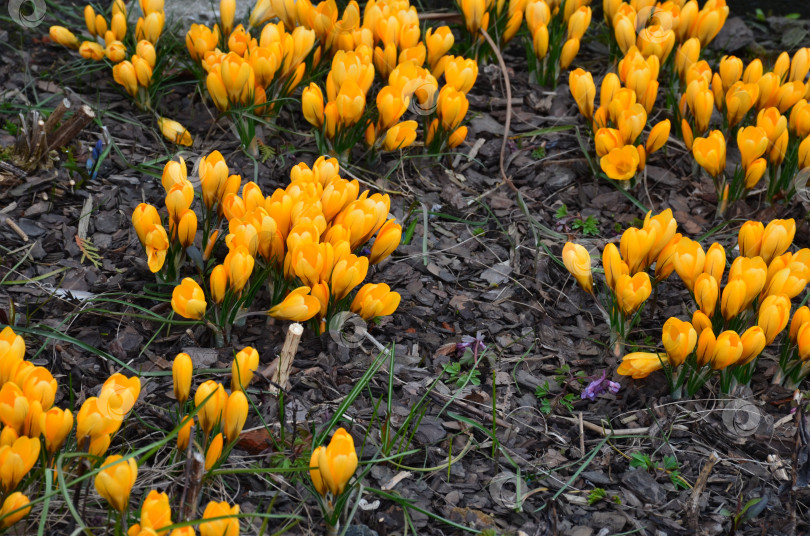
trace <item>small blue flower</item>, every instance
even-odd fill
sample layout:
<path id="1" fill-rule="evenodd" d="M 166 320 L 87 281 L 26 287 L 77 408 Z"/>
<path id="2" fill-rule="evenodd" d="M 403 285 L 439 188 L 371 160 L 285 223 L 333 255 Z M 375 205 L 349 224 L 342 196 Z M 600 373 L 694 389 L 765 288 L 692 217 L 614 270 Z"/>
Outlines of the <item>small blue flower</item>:
<path id="1" fill-rule="evenodd" d="M 86 162 L 86 166 L 87 170 L 91 173 L 91 179 L 95 179 L 98 174 L 98 162 L 103 150 L 103 144 L 102 140 L 98 140 L 92 149 L 91 154 L 88 158 Z"/>

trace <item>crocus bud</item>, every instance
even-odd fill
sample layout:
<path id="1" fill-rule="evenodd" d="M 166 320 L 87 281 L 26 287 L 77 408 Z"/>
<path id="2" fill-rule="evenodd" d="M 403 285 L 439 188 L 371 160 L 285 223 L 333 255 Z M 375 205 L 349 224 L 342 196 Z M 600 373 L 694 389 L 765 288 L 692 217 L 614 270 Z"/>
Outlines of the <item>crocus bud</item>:
<path id="1" fill-rule="evenodd" d="M 214 518 L 224 518 L 200 523 L 199 528 L 201 536 L 239 536 L 239 522 L 238 518 L 226 516 L 234 516 L 239 514 L 240 510 L 239 505 L 229 506 L 227 502 L 209 502 L 204 511 L 203 520 Z"/>
<path id="2" fill-rule="evenodd" d="M 663 353 L 636 352 L 625 355 L 616 372 L 621 375 L 630 376 L 635 379 L 639 379 L 647 377 L 651 373 L 661 369 L 667 361 L 667 354 Z"/>
<path id="3" fill-rule="evenodd" d="M 82 57 L 86 59 L 91 59 L 95 61 L 99 61 L 105 58 L 105 49 L 99 44 L 95 42 L 88 41 L 84 41 L 79 48 L 79 52 Z"/>
<path id="4" fill-rule="evenodd" d="M 191 146 L 193 142 L 191 135 L 186 128 L 178 122 L 166 118 L 160 117 L 158 120 L 158 127 L 166 139 L 179 145 Z"/>
<path id="5" fill-rule="evenodd" d="M 712 317 L 715 311 L 719 295 L 719 285 L 715 277 L 707 273 L 702 273 L 696 279 L 694 289 L 695 300 L 699 307 L 708 317 Z"/>
<path id="6" fill-rule="evenodd" d="M 782 332 L 787 325 L 790 317 L 791 304 L 789 298 L 784 295 L 772 295 L 766 297 L 759 306 L 758 319 L 757 324 L 764 332 L 766 339 L 766 344 L 771 344 L 775 339 L 778 334 Z"/>
<path id="7" fill-rule="evenodd" d="M 174 396 L 181 407 L 188 399 L 191 386 L 193 371 L 193 363 L 190 356 L 186 353 L 178 353 L 173 362 L 172 369 L 173 384 Z"/>
<path id="8" fill-rule="evenodd" d="M 402 231 L 401 225 L 397 224 L 394 219 L 390 219 L 379 230 L 371 249 L 369 260 L 369 264 L 377 264 L 389 256 L 400 244 Z"/>
<path id="9" fill-rule="evenodd" d="M 735 331 L 727 330 L 718 335 L 715 342 L 711 365 L 714 370 L 722 370 L 729 366 L 738 362 L 742 356 L 743 352 L 743 346 L 741 338 Z"/>
<path id="10" fill-rule="evenodd" d="M 223 263 L 227 274 L 230 287 L 233 292 L 238 293 L 246 286 L 252 273 L 254 266 L 254 259 L 247 247 L 243 245 L 239 245 L 231 250 L 227 255 Z"/>
<path id="11" fill-rule="evenodd" d="M 122 85 L 130 96 L 134 98 L 138 92 L 138 81 L 135 69 L 132 63 L 128 61 L 122 61 L 113 67 L 113 77 L 116 83 Z"/>
<path id="12" fill-rule="evenodd" d="M 0 507 L 0 530 L 4 530 L 10 527 L 28 515 L 31 510 L 28 497 L 19 492 L 15 492 L 7 496 L 3 502 L 2 507 Z"/>
<path id="13" fill-rule="evenodd" d="M 206 308 L 206 303 L 204 293 L 201 287 L 192 278 L 184 278 L 181 283 L 174 288 L 171 302 L 173 310 L 178 314 L 184 318 L 198 320 L 203 318 Z"/>
<path id="14" fill-rule="evenodd" d="M 224 266 L 222 264 L 215 266 L 210 275 L 210 290 L 212 299 L 216 304 L 221 304 L 228 287 L 228 279 L 227 272 Z"/>
<path id="15" fill-rule="evenodd" d="M 752 258 L 760 255 L 765 226 L 762 222 L 747 221 L 740 229 L 738 237 L 738 243 L 741 256 Z"/>
<path id="16" fill-rule="evenodd" d="M 200 385 L 196 390 L 194 400 L 196 408 L 203 407 L 198 413 L 199 423 L 207 437 L 216 425 L 221 420 L 227 400 L 227 395 L 222 385 L 212 380 L 208 380 Z"/>
<path id="17" fill-rule="evenodd" d="M 187 449 L 190 439 L 191 430 L 194 425 L 194 419 L 191 417 L 185 417 L 182 423 L 182 426 L 178 432 L 177 441 L 177 449 L 183 452 Z"/>
<path id="18" fill-rule="evenodd" d="M 746 365 L 758 357 L 766 345 L 766 340 L 764 332 L 759 326 L 752 326 L 741 335 L 741 341 L 743 348 L 742 354 L 737 363 L 740 367 Z"/>
<path id="19" fill-rule="evenodd" d="M 715 242 L 710 247 L 706 253 L 703 272 L 712 275 L 718 283 L 722 280 L 726 265 L 727 260 L 724 248 L 719 243 Z"/>
<path id="20" fill-rule="evenodd" d="M 60 26 L 51 26 L 49 32 L 51 40 L 63 46 L 74 49 L 79 48 L 79 42 L 76 36 L 71 31 L 64 27 Z M 104 28 L 106 31 L 106 23 Z"/>
<path id="21" fill-rule="evenodd" d="M 171 510 L 167 494 L 153 489 L 149 491 L 142 505 L 140 515 L 140 521 L 138 525 L 139 530 L 150 529 L 158 534 L 165 535 L 166 531 L 160 532 L 161 529 L 172 524 L 171 515 Z"/>
<path id="22" fill-rule="evenodd" d="M 776 257 L 783 254 L 792 244 L 796 229 L 795 220 L 791 218 L 782 220 L 772 220 L 765 228 L 762 235 L 761 247 L 759 254 L 766 263 L 770 263 Z"/>
<path id="23" fill-rule="evenodd" d="M 235 391 L 229 396 L 224 413 L 223 424 L 224 431 L 229 443 L 237 441 L 246 421 L 249 409 L 249 405 L 246 395 L 241 391 Z"/>
<path id="24" fill-rule="evenodd" d="M 205 457 L 205 470 L 208 471 L 214 466 L 221 456 L 223 448 L 223 433 L 217 433 L 208 446 Z"/>
<path id="25" fill-rule="evenodd" d="M 310 463 L 310 475 L 317 490 L 324 495 L 327 490 L 335 496 L 340 495 L 355 472 L 358 462 L 353 439 L 343 428 L 339 428 L 332 437 L 327 447 L 322 446 L 316 449 L 317 460 L 314 453 Z M 317 476 L 312 475 L 317 472 Z"/>
<path id="26" fill-rule="evenodd" d="M 177 225 L 177 238 L 183 248 L 187 248 L 193 244 L 196 234 L 198 221 L 196 215 L 193 210 L 187 208 L 181 215 L 179 223 Z"/>
<path id="27" fill-rule="evenodd" d="M 249 385 L 255 371 L 258 367 L 259 363 L 259 354 L 253 347 L 246 347 L 237 353 L 232 363 L 232 383 L 231 387 L 232 391 L 243 390 Z"/>
<path id="28" fill-rule="evenodd" d="M 670 134 L 671 124 L 669 119 L 665 119 L 654 126 L 650 131 L 647 137 L 645 148 L 648 155 L 653 153 L 660 149 L 667 141 Z"/>
<path id="29" fill-rule="evenodd" d="M 596 90 L 591 73 L 579 68 L 570 72 L 569 77 L 569 82 L 570 90 L 578 106 L 580 112 L 584 117 L 590 121 L 593 116 Z"/>
<path id="30" fill-rule="evenodd" d="M 560 56 L 560 69 L 563 70 L 567 69 L 580 50 L 580 40 L 575 38 L 570 38 L 564 44 Z"/>
<path id="31" fill-rule="evenodd" d="M 729 320 L 737 316 L 746 307 L 746 301 L 747 287 L 745 281 L 741 279 L 734 279 L 728 281 L 723 290 L 721 301 L 721 309 L 724 319 Z"/>
<path id="32" fill-rule="evenodd" d="M 304 117 L 310 124 L 318 128 L 322 127 L 324 122 L 324 104 L 323 95 L 320 88 L 316 83 L 312 82 L 309 86 L 304 89 L 301 96 L 302 110 Z"/>
<path id="33" fill-rule="evenodd" d="M 225 36 L 229 36 L 233 30 L 235 14 L 236 4 L 235 0 L 220 0 L 220 18 L 222 25 L 222 31 Z"/>
<path id="34" fill-rule="evenodd" d="M 302 286 L 292 291 L 278 304 L 270 308 L 267 314 L 276 318 L 298 322 L 303 322 L 315 316 L 320 310 L 320 303 L 317 298 L 310 295 L 310 287 Z"/>
<path id="35" fill-rule="evenodd" d="M 128 507 L 130 493 L 138 474 L 138 467 L 135 458 L 131 457 L 124 461 L 120 455 L 113 455 L 106 458 L 102 464 L 103 469 L 95 476 L 95 489 L 115 510 L 122 512 Z"/>
<path id="36" fill-rule="evenodd" d="M 668 355 L 670 364 L 674 367 L 680 366 L 693 351 L 697 343 L 697 334 L 694 328 L 689 322 L 685 322 L 671 316 L 664 324 L 662 332 L 662 341 Z"/>
<path id="37" fill-rule="evenodd" d="M 637 311 L 641 304 L 648 299 L 651 292 L 651 284 L 649 276 L 646 272 L 640 272 L 632 276 L 626 275 L 620 276 L 616 282 L 615 293 L 619 306 L 625 315 L 631 315 Z"/>
<path id="38" fill-rule="evenodd" d="M 32 438 L 21 436 L 16 439 L 11 446 L 0 447 L 0 486 L 7 494 L 16 487 L 33 467 L 38 459 L 40 451 L 40 442 L 39 438 Z"/>
<path id="39" fill-rule="evenodd" d="M 581 245 L 570 242 L 567 242 L 563 249 L 562 256 L 563 262 L 566 268 L 575 278 L 581 287 L 587 292 L 593 293 L 593 284 L 590 255 L 586 249 Z"/>

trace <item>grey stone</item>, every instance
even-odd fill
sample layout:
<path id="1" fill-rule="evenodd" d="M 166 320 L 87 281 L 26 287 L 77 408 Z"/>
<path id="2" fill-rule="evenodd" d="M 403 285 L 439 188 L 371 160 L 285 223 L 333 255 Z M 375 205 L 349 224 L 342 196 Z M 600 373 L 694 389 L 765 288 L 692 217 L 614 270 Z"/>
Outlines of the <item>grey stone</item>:
<path id="1" fill-rule="evenodd" d="M 482 114 L 470 120 L 470 127 L 476 134 L 487 133 L 498 136 L 503 136 L 504 125 L 488 114 Z M 470 135 L 470 139 L 474 138 Z"/>
<path id="2" fill-rule="evenodd" d="M 627 522 L 626 516 L 611 512 L 594 512 L 592 519 L 593 528 L 605 528 L 609 529 L 609 533 L 612 534 L 620 533 Z"/>
<path id="3" fill-rule="evenodd" d="M 94 218 L 93 222 L 97 231 L 104 233 L 111 234 L 117 231 L 120 226 L 119 215 L 113 211 L 105 211 L 100 213 Z"/>
<path id="4" fill-rule="evenodd" d="M 193 23 L 204 23 L 210 26 L 219 19 L 219 2 L 210 2 L 199 0 L 195 1 L 175 2 L 165 2 L 164 9 L 166 16 L 166 24 L 169 25 L 169 21 L 176 22 L 186 23 L 187 26 Z M 236 3 L 236 8 L 234 26 L 243 23 L 247 26 L 247 18 L 250 10 L 254 6 L 255 2 L 251 1 L 244 2 L 240 1 Z M 251 32 L 258 38 L 258 32 L 255 30 Z"/>
<path id="5" fill-rule="evenodd" d="M 191 357 L 194 368 L 210 368 L 218 360 L 218 351 L 213 348 L 206 348 L 187 347 L 182 348 L 182 352 L 186 353 Z"/>
<path id="6" fill-rule="evenodd" d="M 553 171 L 549 172 L 548 178 L 545 182 L 545 186 L 548 191 L 551 192 L 564 188 L 572 184 L 576 180 L 576 175 L 571 169 L 564 167 L 556 167 Z"/>
<path id="7" fill-rule="evenodd" d="M 509 265 L 509 260 L 496 264 L 486 270 L 481 274 L 481 278 L 487 281 L 493 287 L 509 281 L 509 276 L 513 270 Z"/>
<path id="8" fill-rule="evenodd" d="M 623 483 L 627 486 L 646 503 L 657 504 L 663 503 L 666 499 L 666 492 L 662 486 L 647 472 L 643 470 L 638 469 L 627 471 L 622 478 Z"/>
<path id="9" fill-rule="evenodd" d="M 29 219 L 24 218 L 20 218 L 16 223 L 29 237 L 33 238 L 41 236 L 45 234 L 45 230 L 41 228 L 38 224 L 33 221 Z"/>
<path id="10" fill-rule="evenodd" d="M 584 471 L 581 473 L 581 477 L 594 484 L 602 486 L 609 485 L 613 483 L 613 482 L 603 471 L 600 470 L 596 471 Z"/>
<path id="11" fill-rule="evenodd" d="M 50 204 L 46 201 L 41 201 L 32 205 L 24 211 L 23 215 L 26 217 L 32 217 L 40 215 L 46 212 L 50 209 Z"/>
<path id="12" fill-rule="evenodd" d="M 415 435 L 417 440 L 424 445 L 431 445 L 437 443 L 446 437 L 446 432 L 439 420 L 434 417 L 428 416 L 424 416 Z"/>
<path id="13" fill-rule="evenodd" d="M 716 50 L 723 51 L 730 54 L 744 49 L 755 41 L 753 32 L 744 22 L 740 17 L 729 17 L 721 30 L 711 44 L 711 47 Z"/>
<path id="14" fill-rule="evenodd" d="M 31 255 L 34 259 L 39 260 L 43 259 L 47 254 L 42 245 L 41 241 L 37 240 L 35 243 L 30 252 Z"/>
<path id="15" fill-rule="evenodd" d="M 94 246 L 100 250 L 105 250 L 110 248 L 112 244 L 112 237 L 110 234 L 102 233 L 94 233 L 92 237 L 92 242 Z"/>

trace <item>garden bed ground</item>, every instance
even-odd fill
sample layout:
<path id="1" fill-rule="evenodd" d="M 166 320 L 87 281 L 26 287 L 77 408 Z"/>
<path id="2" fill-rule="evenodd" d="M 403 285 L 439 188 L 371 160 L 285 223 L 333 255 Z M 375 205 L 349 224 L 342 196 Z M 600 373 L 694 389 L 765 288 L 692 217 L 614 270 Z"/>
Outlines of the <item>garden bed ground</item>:
<path id="1" fill-rule="evenodd" d="M 645 214 L 614 186 L 593 179 L 574 128 L 547 130 L 552 127 L 584 126 L 565 83 L 554 90 L 530 85 L 519 46 L 505 51 L 510 69 L 513 117 L 504 165 L 535 219 L 559 235 L 546 234 L 528 221 L 511 189 L 500 181 L 499 162 L 507 104 L 498 64 L 483 66 L 472 92 L 470 133 L 458 156 L 442 160 L 386 158 L 372 165 L 359 158 L 343 172 L 392 195 L 392 211 L 405 228 L 415 220 L 412 239 L 376 270 L 403 297 L 398 311 L 369 332 L 396 353 L 391 377 L 386 363 L 347 414 L 350 430 L 368 459 L 380 443 L 380 421 L 392 376 L 391 424 L 396 429 L 423 399 L 426 410 L 408 448 L 417 451 L 395 464 L 378 463 L 364 482 L 461 525 L 502 535 L 728 534 L 732 523 L 723 510 L 734 512 L 752 498 L 764 498 L 761 513 L 737 531 L 741 534 L 801 534 L 810 530 L 807 443 L 790 412 L 793 392 L 770 384 L 775 356 L 764 357 L 744 404 L 720 399 L 710 384 L 695 400 L 672 400 L 659 374 L 640 382 L 614 374 L 619 358 L 608 346 L 609 330 L 590 301 L 555 259 L 568 236 L 596 251 Z M 146 115 L 138 112 L 103 69 L 89 71 L 65 50 L 47 43 L 47 23 L 24 33 L 11 26 L 0 32 L 0 108 L 7 123 L 29 107 L 51 108 L 63 91 L 94 108 L 115 145 L 95 179 L 75 186 L 65 165 L 22 179 L 0 172 L 0 210 L 27 234 L 26 242 L 9 226 L 0 224 L 0 324 L 15 318 L 35 363 L 47 365 L 60 383 L 60 398 L 73 397 L 75 408 L 123 363 L 144 374 L 140 403 L 113 445 L 139 447 L 173 426 L 163 408 L 171 405 L 171 359 L 182 350 L 192 354 L 198 369 L 229 369 L 234 347 L 255 346 L 266 365 L 279 352 L 286 324 L 257 316 L 236 331 L 232 347 L 213 349 L 203 329 L 167 328 L 139 317 L 135 305 L 169 316 L 168 289 L 149 286 L 163 296 L 147 295 L 143 285 L 153 280 L 129 218 L 139 202 L 163 203 L 160 169 L 177 147 L 167 146 Z M 307 335 L 299 348 L 281 425 L 278 403 L 261 377 L 254 386 L 259 409 L 285 450 L 278 453 L 254 414 L 230 462 L 238 466 L 278 464 L 280 457 L 309 457 L 309 431 L 325 422 L 381 353 L 370 343 L 340 345 L 329 335 Z M 696 238 L 709 232 L 728 249 L 736 245 L 736 232 L 744 219 L 797 218 L 796 245 L 810 247 L 806 209 L 800 204 L 768 206 L 756 196 L 730 207 L 723 227 L 716 227 L 714 185 L 692 168 L 692 158 L 674 139 L 649 162 L 644 183 L 630 193 L 655 212 L 671 207 L 683 231 Z M 195 145 L 181 153 L 190 164 L 217 148 L 232 168 L 268 192 L 287 183 L 290 166 L 318 157 L 307 126 L 294 103 L 286 107 L 279 121 L 287 130 L 263 133 L 267 159 L 257 163 L 243 156 L 231 131 L 211 121 L 215 111 L 189 78 L 166 96 L 160 107 L 193 132 Z M 272 477 L 227 477 L 204 493 L 240 504 L 244 513 L 264 509 L 275 494 L 274 513 L 294 513 L 305 518 L 290 534 L 317 534 L 323 531 L 319 515 L 300 482 L 282 475 Z M 709 54 L 735 53 L 746 59 L 779 49 L 808 46 L 809 22 L 776 19 L 731 19 Z M 347 534 L 404 534 L 455 534 L 461 530 L 368 492 Z M 479 361 L 480 383 L 459 388 L 446 374 L 434 385 L 445 365 L 457 360 L 453 344 L 481 332 L 489 355 Z M 688 297 L 675 282 L 663 284 L 655 311 L 632 337 L 636 345 L 657 344 L 664 319 L 686 312 Z M 145 468 L 135 497 L 150 487 L 176 490 L 182 473 L 167 447 Z M 90 195 L 93 209 L 87 234 L 100 253 L 99 266 L 83 258 L 75 239 L 83 206 Z M 604 372 L 621 384 L 620 392 L 583 401 L 577 372 L 589 379 Z M 590 40 L 577 61 L 599 73 L 605 47 Z M 84 132 L 76 163 L 82 165 L 101 131 L 96 125 Z M 68 534 L 73 522 L 65 509 L 49 521 L 48 534 Z M 633 453 L 647 454 L 658 469 L 646 471 L 629 467 Z M 91 493 L 85 514 L 89 526 L 102 524 L 101 511 Z M 244 534 L 256 534 L 259 521 L 243 525 Z M 604 489 L 604 498 L 589 504 L 594 488 Z M 14 137 L 2 131 L 0 146 L 12 145 Z M 677 468 L 664 469 L 665 457 L 675 457 Z M 545 399 L 534 393 L 549 382 Z M 561 401 L 573 393 L 571 409 Z M 492 426 L 493 392 L 497 419 Z M 676 469 L 686 486 L 677 487 Z"/>

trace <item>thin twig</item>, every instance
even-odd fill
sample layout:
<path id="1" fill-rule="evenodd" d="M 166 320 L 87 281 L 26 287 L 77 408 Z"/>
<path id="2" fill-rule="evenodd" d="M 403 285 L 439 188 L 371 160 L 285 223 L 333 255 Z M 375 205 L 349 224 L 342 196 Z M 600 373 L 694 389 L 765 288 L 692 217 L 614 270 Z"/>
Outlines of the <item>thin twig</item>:
<path id="1" fill-rule="evenodd" d="M 503 76 L 506 95 L 506 115 L 504 123 L 504 130 L 499 159 L 499 170 L 501 175 L 502 183 L 508 185 L 515 193 L 518 206 L 527 218 L 529 222 L 529 227 L 535 242 L 535 247 L 539 246 L 540 242 L 536 229 L 540 229 L 551 238 L 563 239 L 565 236 L 554 231 L 541 223 L 529 213 L 528 209 L 519 190 L 507 175 L 505 165 L 505 154 L 510 132 L 512 112 L 512 97 L 510 79 L 503 57 L 498 47 L 483 27 L 480 32 L 489 44 L 498 61 Z M 497 190 L 500 184 L 488 191 L 487 195 Z M 475 201 L 480 201 L 484 196 L 480 196 Z"/>
<path id="2" fill-rule="evenodd" d="M 720 459 L 716 452 L 713 451 L 710 455 L 700 473 L 696 481 L 686 506 L 687 519 L 690 530 L 697 532 L 699 524 L 699 500 L 706 486 L 709 476 L 715 465 Z"/>

